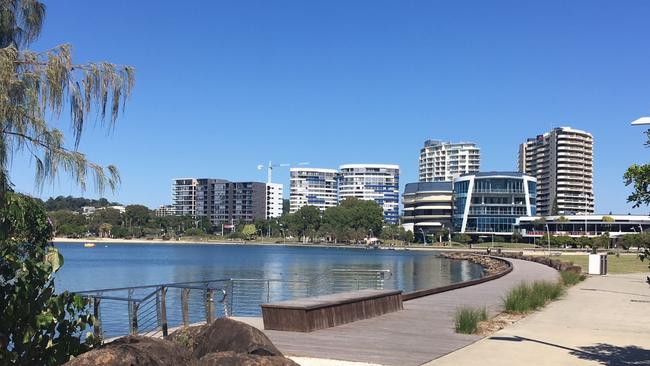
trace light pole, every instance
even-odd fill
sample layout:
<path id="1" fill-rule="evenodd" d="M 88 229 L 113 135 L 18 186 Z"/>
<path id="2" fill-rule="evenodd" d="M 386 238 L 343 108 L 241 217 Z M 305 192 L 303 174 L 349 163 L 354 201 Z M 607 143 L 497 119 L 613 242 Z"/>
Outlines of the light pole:
<path id="1" fill-rule="evenodd" d="M 547 233 L 548 251 L 548 255 L 550 259 L 551 253 L 550 234 L 550 232 L 548 224 L 545 225 L 545 226 Z"/>

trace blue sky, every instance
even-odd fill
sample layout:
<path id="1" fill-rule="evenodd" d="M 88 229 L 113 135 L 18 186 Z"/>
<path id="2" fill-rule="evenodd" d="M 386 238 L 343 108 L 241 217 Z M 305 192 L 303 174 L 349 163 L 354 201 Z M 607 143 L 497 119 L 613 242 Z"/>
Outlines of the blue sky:
<path id="1" fill-rule="evenodd" d="M 635 211 L 625 202 L 629 191 L 623 184 L 622 175 L 629 164 L 647 162 L 649 151 L 643 147 L 643 129 L 628 125 L 633 119 L 650 114 L 650 48 L 648 25 L 650 2 L 644 0 L 619 2 L 590 0 L 578 1 L 313 1 L 96 1 L 47 1 L 47 18 L 41 38 L 31 48 L 40 51 L 62 43 L 72 43 L 76 62 L 107 60 L 137 68 L 136 91 L 111 135 L 99 127 L 87 129 L 79 148 L 97 163 L 118 165 L 123 182 L 118 192 L 104 194 L 111 200 L 155 206 L 171 202 L 171 178 L 188 176 L 264 181 L 267 173 L 256 170 L 257 163 L 310 161 L 312 167 L 336 167 L 344 163 L 400 163 L 402 184 L 417 180 L 417 157 L 425 138 L 474 141 L 482 147 L 482 170 L 515 170 L 519 142 L 559 125 L 589 130 L 595 137 L 595 183 L 596 207 L 599 212 L 648 213 L 647 207 Z M 82 194 L 65 175 L 39 192 L 33 185 L 33 164 L 20 156 L 13 161 L 11 177 L 18 190 L 43 197 Z M 288 169 L 276 169 L 273 180 L 288 185 Z M 56 124 L 69 133 L 66 115 Z M 91 189 L 84 196 L 98 197 Z"/>

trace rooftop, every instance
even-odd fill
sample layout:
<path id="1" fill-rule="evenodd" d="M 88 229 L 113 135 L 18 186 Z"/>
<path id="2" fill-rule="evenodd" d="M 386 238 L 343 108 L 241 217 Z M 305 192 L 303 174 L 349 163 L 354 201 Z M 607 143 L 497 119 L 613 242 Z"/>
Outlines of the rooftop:
<path id="1" fill-rule="evenodd" d="M 436 191 L 451 192 L 453 189 L 453 183 L 450 181 L 443 182 L 423 182 L 409 183 L 405 185 L 405 194 L 420 192 L 432 192 Z"/>

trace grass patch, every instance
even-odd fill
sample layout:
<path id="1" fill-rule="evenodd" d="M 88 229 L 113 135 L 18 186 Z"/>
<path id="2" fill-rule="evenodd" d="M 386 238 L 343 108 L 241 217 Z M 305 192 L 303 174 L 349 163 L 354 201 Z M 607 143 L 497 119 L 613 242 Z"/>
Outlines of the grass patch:
<path id="1" fill-rule="evenodd" d="M 608 274 L 620 274 L 631 273 L 648 272 L 648 263 L 641 262 L 637 254 L 622 254 L 618 257 L 614 255 L 608 255 Z M 570 261 L 577 265 L 582 267 L 584 272 L 586 272 L 588 268 L 588 255 L 566 255 L 564 254 L 557 258 L 563 261 Z"/>
<path id="2" fill-rule="evenodd" d="M 456 311 L 455 318 L 455 326 L 456 332 L 464 334 L 474 334 L 477 332 L 479 323 L 488 319 L 488 314 L 486 308 L 478 308 L 462 307 Z"/>
<path id="3" fill-rule="evenodd" d="M 570 271 L 560 271 L 561 278 L 564 285 L 567 286 L 572 286 L 578 283 L 583 281 L 586 277 L 584 274 L 578 274 L 574 272 Z"/>
<path id="4" fill-rule="evenodd" d="M 547 302 L 558 299 L 564 292 L 563 283 L 557 282 L 537 281 L 531 284 L 527 283 L 522 283 L 509 291 L 504 299 L 504 306 L 507 311 L 513 313 L 527 313 L 538 309 L 545 305 Z"/>

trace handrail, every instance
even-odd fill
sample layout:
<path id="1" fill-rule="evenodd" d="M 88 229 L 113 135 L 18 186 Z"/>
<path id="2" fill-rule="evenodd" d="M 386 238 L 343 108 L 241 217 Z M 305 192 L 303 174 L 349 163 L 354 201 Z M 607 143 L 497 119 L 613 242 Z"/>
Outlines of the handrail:
<path id="1" fill-rule="evenodd" d="M 115 301 L 128 304 L 128 326 L 130 334 L 160 334 L 164 337 L 168 335 L 169 326 L 167 313 L 168 307 L 168 290 L 180 290 L 180 303 L 174 301 L 171 305 L 180 304 L 181 318 L 178 318 L 178 312 L 172 312 L 172 322 L 186 327 L 190 325 L 190 295 L 194 292 L 201 292 L 201 306 L 205 311 L 205 321 L 209 323 L 213 321 L 216 314 L 215 302 L 221 304 L 223 316 L 232 316 L 235 310 L 241 311 L 247 315 L 258 312 L 260 303 L 289 299 L 368 288 L 384 289 L 385 281 L 392 277 L 392 271 L 385 269 L 378 270 L 370 269 L 332 269 L 332 270 L 302 279 L 256 278 L 224 278 L 208 280 L 112 288 L 74 292 L 90 300 L 96 320 L 93 333 L 100 339 L 103 335 L 101 310 L 103 301 Z M 143 294 L 139 291 L 138 297 L 134 297 L 138 290 L 152 289 Z M 128 291 L 128 295 L 117 294 Z M 222 294 L 215 300 L 216 293 Z M 198 298 L 192 297 L 194 303 Z"/>

